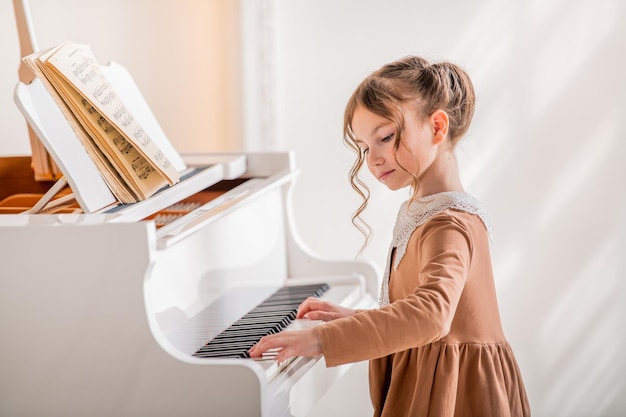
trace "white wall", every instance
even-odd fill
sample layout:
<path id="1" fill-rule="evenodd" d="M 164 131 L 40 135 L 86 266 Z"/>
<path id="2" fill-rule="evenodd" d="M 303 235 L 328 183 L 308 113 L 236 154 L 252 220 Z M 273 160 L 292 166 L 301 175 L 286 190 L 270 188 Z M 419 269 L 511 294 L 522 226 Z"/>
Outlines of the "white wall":
<path id="1" fill-rule="evenodd" d="M 346 178 L 353 157 L 341 142 L 343 106 L 360 79 L 384 63 L 409 54 L 449 59 L 463 65 L 473 78 L 478 94 L 477 112 L 470 132 L 457 148 L 466 189 L 487 203 L 495 226 L 493 253 L 499 299 L 505 330 L 520 362 L 535 417 L 626 415 L 625 305 L 626 275 L 626 194 L 623 183 L 626 173 L 626 52 L 625 3 L 618 0 L 539 0 L 519 2 L 488 0 L 445 1 L 357 0 L 278 0 L 276 6 L 277 136 L 277 147 L 296 149 L 302 171 L 294 202 L 301 235 L 316 251 L 330 257 L 352 257 L 361 240 L 349 225 L 349 214 L 357 205 Z M 382 265 L 397 204 L 407 196 L 376 187 L 368 219 L 378 234 L 366 255 Z"/>
<path id="2" fill-rule="evenodd" d="M 616 416 L 626 414 L 625 302 L 626 195 L 622 182 L 625 177 L 626 50 L 625 5 L 621 0 L 533 0 L 518 2 L 495 0 L 435 1 L 367 0 L 258 0 L 263 12 L 247 17 L 264 19 L 261 31 L 269 35 L 261 46 L 245 37 L 248 57 L 260 51 L 272 54 L 271 59 L 256 58 L 264 69 L 262 94 L 255 92 L 253 102 L 264 98 L 269 109 L 259 110 L 245 102 L 246 120 L 255 125 L 243 125 L 245 149 L 294 149 L 302 172 L 294 194 L 294 208 L 303 240 L 324 257 L 353 258 L 362 240 L 348 220 L 358 201 L 346 180 L 353 157 L 341 142 L 343 105 L 360 80 L 384 63 L 409 54 L 450 59 L 464 66 L 472 76 L 478 93 L 478 106 L 472 129 L 457 150 L 466 189 L 487 203 L 495 226 L 493 256 L 504 327 L 522 368 L 535 417 Z M 205 97 L 220 85 L 211 84 L 211 33 L 213 12 L 203 0 L 59 1 L 30 0 L 41 48 L 69 39 L 90 43 L 102 61 L 114 59 L 129 67 L 165 129 L 180 150 L 229 150 L 228 133 L 215 133 L 222 138 L 202 137 L 202 125 L 217 125 Z M 9 1 L 0 3 L 0 127 L 0 155 L 28 154 L 28 145 L 21 117 L 10 100 L 18 55 Z M 375 230 L 375 238 L 364 255 L 382 266 L 397 206 L 406 196 L 405 192 L 392 193 L 374 184 L 372 201 L 366 217 Z M 331 397 L 316 410 L 321 416 L 338 409 L 343 416 L 361 415 L 368 402 L 362 366 L 346 383 L 348 395 Z M 254 135 L 257 126 L 263 126 L 272 137 Z M 108 10 L 125 10 L 120 21 Z M 247 74 L 246 86 L 260 81 Z M 200 82 L 201 88 L 190 88 L 189 79 Z M 99 19 L 87 18 L 93 9 Z M 179 61 L 167 61 L 171 52 Z M 259 69 L 245 64 L 246 72 Z M 255 1 L 242 1 L 249 9 Z"/>

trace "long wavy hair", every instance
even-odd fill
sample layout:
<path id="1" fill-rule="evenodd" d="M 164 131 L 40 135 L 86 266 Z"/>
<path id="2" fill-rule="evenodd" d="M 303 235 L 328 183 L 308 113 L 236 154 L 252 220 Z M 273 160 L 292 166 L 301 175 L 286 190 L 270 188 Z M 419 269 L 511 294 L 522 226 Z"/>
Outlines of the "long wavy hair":
<path id="1" fill-rule="evenodd" d="M 448 62 L 429 63 L 426 59 L 415 56 L 409 56 L 402 59 L 385 65 L 362 81 L 348 101 L 344 115 L 344 143 L 356 153 L 356 159 L 348 174 L 352 188 L 362 197 L 362 202 L 353 214 L 352 223 L 364 236 L 365 240 L 360 252 L 364 250 L 371 239 L 372 233 L 371 227 L 362 219 L 361 215 L 368 205 L 370 190 L 358 175 L 367 157 L 358 144 L 352 128 L 352 123 L 355 110 L 361 107 L 393 123 L 396 128 L 394 147 L 394 155 L 402 143 L 402 133 L 405 126 L 401 106 L 407 104 L 418 113 L 418 119 L 423 120 L 438 110 L 444 110 L 449 117 L 448 139 L 453 148 L 468 130 L 475 110 L 475 95 L 472 83 L 466 72 L 455 64 Z M 413 177 L 411 200 L 415 199 L 419 188 L 418 176 L 419 166 L 415 172 L 410 172 L 399 164 L 396 157 L 397 164 Z"/>

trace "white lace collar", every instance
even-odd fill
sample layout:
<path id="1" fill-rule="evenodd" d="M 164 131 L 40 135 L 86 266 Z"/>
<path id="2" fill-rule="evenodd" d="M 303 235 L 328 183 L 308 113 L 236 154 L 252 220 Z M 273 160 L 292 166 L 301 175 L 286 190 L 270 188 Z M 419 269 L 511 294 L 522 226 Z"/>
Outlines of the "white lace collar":
<path id="1" fill-rule="evenodd" d="M 406 251 L 409 239 L 415 229 L 436 214 L 447 209 L 455 209 L 478 215 L 483 222 L 490 236 L 492 231 L 491 223 L 487 211 L 480 202 L 472 196 L 464 192 L 444 192 L 424 197 L 413 202 L 405 201 L 400 207 L 393 232 L 393 237 L 388 256 L 378 304 L 382 307 L 389 304 L 389 280 L 391 264 L 391 256 L 395 247 L 395 256 L 393 266 L 395 271 Z"/>

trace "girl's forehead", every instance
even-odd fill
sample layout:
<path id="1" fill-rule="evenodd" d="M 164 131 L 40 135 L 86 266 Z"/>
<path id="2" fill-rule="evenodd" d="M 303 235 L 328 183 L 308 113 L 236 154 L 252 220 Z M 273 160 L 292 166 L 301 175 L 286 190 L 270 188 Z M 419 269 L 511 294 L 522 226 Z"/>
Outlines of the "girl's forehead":
<path id="1" fill-rule="evenodd" d="M 381 131 L 390 128 L 395 128 L 395 123 L 392 121 L 371 111 L 363 106 L 358 106 L 353 113 L 351 128 L 357 141 L 363 141 L 381 134 Z"/>

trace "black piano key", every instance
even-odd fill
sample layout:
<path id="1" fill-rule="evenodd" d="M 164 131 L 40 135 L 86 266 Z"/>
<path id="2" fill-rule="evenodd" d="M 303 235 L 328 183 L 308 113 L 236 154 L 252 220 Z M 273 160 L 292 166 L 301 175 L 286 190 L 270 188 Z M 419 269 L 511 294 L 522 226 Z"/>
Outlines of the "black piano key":
<path id="1" fill-rule="evenodd" d="M 297 303 L 289 304 L 280 303 L 270 304 L 264 305 L 261 307 L 256 308 L 250 311 L 245 317 L 249 315 L 261 314 L 265 312 L 271 313 L 272 312 L 276 312 L 277 315 L 282 311 L 288 311 L 297 310 L 301 303 L 302 302 L 295 302 Z"/>
<path id="2" fill-rule="evenodd" d="M 219 352 L 223 352 L 238 351 L 247 350 L 256 343 L 252 340 L 243 341 L 227 343 L 223 343 L 214 345 L 212 344 L 203 347 L 197 352 L 200 353 Z"/>
<path id="3" fill-rule="evenodd" d="M 262 336 L 258 336 L 239 340 L 235 339 L 230 341 L 222 341 L 215 343 L 210 343 L 206 345 L 199 349 L 196 353 L 209 354 L 238 351 L 246 351 L 250 349 Z"/>
<path id="4" fill-rule="evenodd" d="M 243 323 L 250 322 L 276 319 L 281 316 L 285 317 L 288 316 L 294 316 L 296 310 L 279 310 L 275 311 L 259 313 L 248 315 L 243 318 L 238 320 L 237 323 Z"/>
<path id="5" fill-rule="evenodd" d="M 271 328 L 269 329 L 264 329 L 260 330 L 248 331 L 243 330 L 236 332 L 230 332 L 224 333 L 211 340 L 218 341 L 234 339 L 243 338 L 250 336 L 259 338 L 268 335 L 274 334 L 280 331 L 278 328 Z"/>
<path id="6" fill-rule="evenodd" d="M 276 333 L 282 330 L 288 324 L 280 323 L 275 324 L 273 323 L 266 326 L 257 325 L 253 327 L 249 328 L 242 327 L 234 329 L 230 329 L 217 335 L 213 340 L 219 340 L 222 338 L 230 338 L 239 336 L 244 337 L 251 335 L 257 335 L 262 336 L 268 334 Z"/>
<path id="7" fill-rule="evenodd" d="M 282 287 L 222 332 L 195 352 L 193 356 L 205 358 L 249 358 L 248 351 L 261 337 L 279 332 L 285 328 L 295 319 L 298 306 L 309 297 L 318 297 L 330 288 L 327 284 L 311 284 L 305 285 Z"/>
<path id="8" fill-rule="evenodd" d="M 226 331 L 234 331 L 242 329 L 272 327 L 277 326 L 284 325 L 289 323 L 288 316 L 283 318 L 275 318 L 270 320 L 254 321 L 247 321 L 237 322 L 231 326 Z"/>
<path id="9" fill-rule="evenodd" d="M 265 336 L 265 334 L 257 334 L 255 335 L 249 335 L 232 338 L 214 339 L 211 344 L 206 345 L 205 347 L 226 346 L 247 345 L 251 343 L 253 344 L 257 342 L 259 338 Z"/>
<path id="10" fill-rule="evenodd" d="M 244 358 L 247 353 L 246 351 L 241 349 L 227 351 L 205 352 L 198 352 L 194 353 L 194 356 L 205 358 Z"/>
<path id="11" fill-rule="evenodd" d="M 256 335 L 260 337 L 266 335 L 277 333 L 281 330 L 280 326 L 276 325 L 277 326 L 267 327 L 268 328 L 259 327 L 252 329 L 240 329 L 233 331 L 224 332 L 217 336 L 211 340 L 220 340 L 224 338 L 228 338 L 245 337 L 251 335 Z"/>
<path id="12" fill-rule="evenodd" d="M 201 353 L 206 355 L 211 354 L 231 353 L 235 352 L 238 353 L 249 350 L 255 343 L 251 341 L 247 343 L 231 344 L 230 345 L 226 344 L 218 346 L 203 347 L 196 353 Z"/>
<path id="13" fill-rule="evenodd" d="M 281 312 L 277 314 L 265 315 L 261 315 L 250 317 L 243 318 L 237 321 L 233 326 L 244 326 L 248 324 L 261 323 L 270 323 L 272 322 L 277 323 L 285 321 L 285 320 L 289 322 L 295 319 L 296 313 L 297 311 L 293 310 L 288 312 Z"/>
<path id="14" fill-rule="evenodd" d="M 278 307 L 282 306 L 286 308 L 297 308 L 299 304 L 306 299 L 306 297 L 301 299 L 300 298 L 294 299 L 295 298 L 283 299 L 278 298 L 270 300 L 267 300 L 260 305 L 261 308 L 268 307 Z"/>

